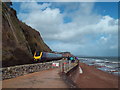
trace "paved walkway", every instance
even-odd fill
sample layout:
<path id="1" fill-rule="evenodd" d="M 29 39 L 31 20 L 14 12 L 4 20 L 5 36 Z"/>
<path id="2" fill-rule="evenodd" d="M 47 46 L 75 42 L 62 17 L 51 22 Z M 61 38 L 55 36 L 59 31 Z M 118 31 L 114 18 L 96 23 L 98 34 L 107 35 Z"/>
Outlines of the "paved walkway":
<path id="1" fill-rule="evenodd" d="M 61 78 L 58 73 L 59 69 L 49 69 L 51 70 L 47 70 L 33 73 L 18 77 L 10 79 L 4 80 L 3 79 L 2 86 L 4 88 L 68 88 L 68 84 L 67 86 L 66 84 Z"/>

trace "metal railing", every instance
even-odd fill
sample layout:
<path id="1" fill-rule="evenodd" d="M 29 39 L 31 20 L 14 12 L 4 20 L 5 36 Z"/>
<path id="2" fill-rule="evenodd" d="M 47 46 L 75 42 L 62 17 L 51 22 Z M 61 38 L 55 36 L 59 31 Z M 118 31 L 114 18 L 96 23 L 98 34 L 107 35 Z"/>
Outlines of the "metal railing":
<path id="1" fill-rule="evenodd" d="M 60 68 L 60 72 L 62 72 L 66 73 L 79 64 L 79 62 L 80 61 L 76 60 L 74 62 L 70 60 L 65 60 L 61 63 Z"/>

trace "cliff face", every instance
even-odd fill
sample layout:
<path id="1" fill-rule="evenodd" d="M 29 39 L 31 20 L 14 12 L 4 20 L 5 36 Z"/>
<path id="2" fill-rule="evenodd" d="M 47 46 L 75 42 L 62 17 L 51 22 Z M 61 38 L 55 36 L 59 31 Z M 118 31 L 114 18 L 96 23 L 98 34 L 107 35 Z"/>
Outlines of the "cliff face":
<path id="1" fill-rule="evenodd" d="M 33 54 L 35 50 L 44 51 L 50 52 L 51 50 L 44 42 L 41 37 L 39 32 L 38 32 L 25 24 L 19 21 L 16 15 L 16 11 L 12 8 L 10 6 L 11 3 L 2 3 L 2 65 L 3 67 L 17 65 L 23 64 L 32 63 L 33 59 Z"/>
<path id="2" fill-rule="evenodd" d="M 22 30 L 22 32 L 23 32 L 28 43 L 31 51 L 32 51 L 32 55 L 33 54 L 35 50 L 43 51 L 48 52 L 52 51 L 51 50 L 44 42 L 39 32 L 33 29 L 25 24 L 21 22 L 20 21 L 20 26 Z"/>

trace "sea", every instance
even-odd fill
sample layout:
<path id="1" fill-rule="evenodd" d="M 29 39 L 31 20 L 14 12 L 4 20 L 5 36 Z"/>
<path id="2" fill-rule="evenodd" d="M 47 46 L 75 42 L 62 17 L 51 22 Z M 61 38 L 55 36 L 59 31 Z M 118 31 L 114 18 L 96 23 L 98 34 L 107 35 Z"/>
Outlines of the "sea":
<path id="1" fill-rule="evenodd" d="M 120 58 L 116 57 L 79 57 L 80 62 L 84 63 L 90 66 L 93 65 L 98 69 L 104 71 L 115 75 L 120 76 L 120 60 L 119 62 Z"/>

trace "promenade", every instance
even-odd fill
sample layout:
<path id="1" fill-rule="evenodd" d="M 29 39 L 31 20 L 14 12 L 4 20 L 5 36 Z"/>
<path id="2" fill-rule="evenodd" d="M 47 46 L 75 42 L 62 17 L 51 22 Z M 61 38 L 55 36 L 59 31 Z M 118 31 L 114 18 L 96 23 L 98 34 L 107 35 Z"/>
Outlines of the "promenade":
<path id="1" fill-rule="evenodd" d="M 2 88 L 69 88 L 67 84 L 63 81 L 61 77 L 60 78 L 58 71 L 59 73 L 59 68 L 55 68 L 55 69 L 46 70 L 42 71 L 29 74 L 22 76 L 17 77 L 15 78 L 4 80 L 3 80 L 2 84 Z"/>

